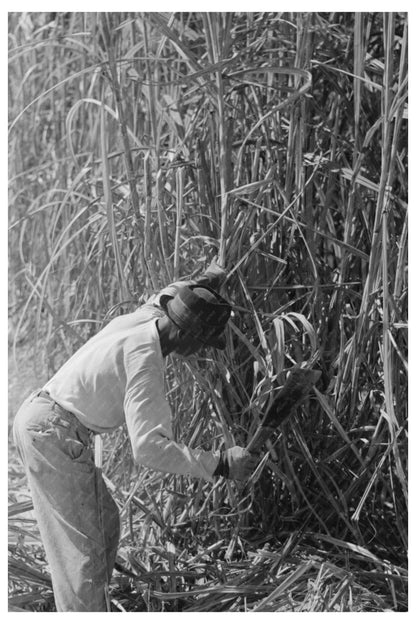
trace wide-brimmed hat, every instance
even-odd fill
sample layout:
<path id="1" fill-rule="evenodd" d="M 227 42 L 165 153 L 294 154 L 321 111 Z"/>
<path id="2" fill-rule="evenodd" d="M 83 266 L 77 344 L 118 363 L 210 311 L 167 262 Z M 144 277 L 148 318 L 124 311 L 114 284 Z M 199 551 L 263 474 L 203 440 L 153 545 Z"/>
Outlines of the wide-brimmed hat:
<path id="1" fill-rule="evenodd" d="M 226 344 L 224 331 L 232 310 L 231 305 L 220 295 L 211 288 L 194 285 L 182 287 L 174 297 L 164 296 L 160 297 L 160 304 L 170 319 L 181 329 L 189 333 L 206 346 L 212 346 L 219 349 L 224 349 Z"/>

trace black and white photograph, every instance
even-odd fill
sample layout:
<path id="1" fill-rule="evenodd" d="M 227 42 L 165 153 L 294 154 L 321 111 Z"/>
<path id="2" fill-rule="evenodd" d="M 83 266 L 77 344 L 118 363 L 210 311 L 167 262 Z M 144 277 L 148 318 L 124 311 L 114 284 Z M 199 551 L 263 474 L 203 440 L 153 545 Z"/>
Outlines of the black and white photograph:
<path id="1" fill-rule="evenodd" d="M 8 367 L 8 612 L 285 613 L 408 613 L 408 13 L 360 10 L 321 12 L 262 10 L 231 10 L 161 11 L 147 3 L 144 11 L 7 11 L 8 203 L 7 243 Z"/>

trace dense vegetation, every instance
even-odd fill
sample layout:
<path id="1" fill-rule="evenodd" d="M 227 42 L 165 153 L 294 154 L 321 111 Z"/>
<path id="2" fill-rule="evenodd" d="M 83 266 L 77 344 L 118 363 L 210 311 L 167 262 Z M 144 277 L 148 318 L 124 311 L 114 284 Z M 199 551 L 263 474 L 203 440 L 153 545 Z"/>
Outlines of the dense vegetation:
<path id="1" fill-rule="evenodd" d="M 89 337 L 115 315 L 132 310 L 150 294 L 179 277 L 198 276 L 215 255 L 230 273 L 223 292 L 235 305 L 225 353 L 210 352 L 185 364 L 169 361 L 167 383 L 177 437 L 191 445 L 217 448 L 224 442 L 246 445 L 258 426 L 271 390 L 295 362 L 311 361 L 323 374 L 306 405 L 278 432 L 250 484 L 244 488 L 220 479 L 215 485 L 133 467 L 127 436 L 122 429 L 104 441 L 103 470 L 120 508 L 123 524 L 119 561 L 136 576 L 115 575 L 113 603 L 124 610 L 225 611 L 371 611 L 407 610 L 407 15 L 375 13 L 9 13 L 10 315 L 14 347 L 29 344 L 36 352 L 33 363 L 44 380 Z M 50 585 L 20 466 L 11 448 L 10 497 L 11 530 L 10 591 L 12 608 L 50 610 Z"/>

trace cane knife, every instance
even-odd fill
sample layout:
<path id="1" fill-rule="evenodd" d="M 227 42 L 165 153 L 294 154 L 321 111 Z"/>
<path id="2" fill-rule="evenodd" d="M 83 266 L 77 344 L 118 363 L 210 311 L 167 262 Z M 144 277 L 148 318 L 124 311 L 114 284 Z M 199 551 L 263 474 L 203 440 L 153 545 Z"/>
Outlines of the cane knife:
<path id="1" fill-rule="evenodd" d="M 277 393 L 267 411 L 259 427 L 245 449 L 253 454 L 258 454 L 265 443 L 288 418 L 292 416 L 294 412 L 309 396 L 312 388 L 320 378 L 321 372 L 317 370 L 295 366 L 289 373 L 285 384 Z"/>

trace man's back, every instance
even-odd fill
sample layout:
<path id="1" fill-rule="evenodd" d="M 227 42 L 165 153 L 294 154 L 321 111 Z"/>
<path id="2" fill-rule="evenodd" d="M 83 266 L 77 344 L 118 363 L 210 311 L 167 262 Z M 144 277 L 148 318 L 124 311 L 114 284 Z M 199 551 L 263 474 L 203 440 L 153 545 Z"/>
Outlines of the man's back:
<path id="1" fill-rule="evenodd" d="M 158 380 L 163 377 L 164 362 L 161 352 L 156 324 L 156 320 L 164 315 L 162 311 L 152 305 L 145 305 L 134 312 L 116 318 L 89 340 L 62 366 L 44 387 L 61 406 L 74 413 L 85 426 L 97 432 L 110 431 L 124 423 L 124 403 L 129 377 L 139 374 L 141 370 L 154 369 L 154 375 Z"/>

